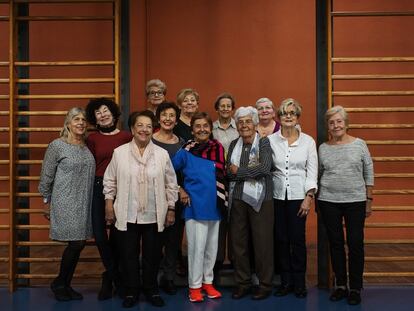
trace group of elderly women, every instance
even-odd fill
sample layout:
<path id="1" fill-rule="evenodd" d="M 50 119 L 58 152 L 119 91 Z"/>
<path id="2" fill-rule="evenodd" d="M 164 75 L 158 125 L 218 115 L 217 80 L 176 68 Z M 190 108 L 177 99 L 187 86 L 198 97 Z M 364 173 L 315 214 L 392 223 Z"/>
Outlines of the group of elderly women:
<path id="1" fill-rule="evenodd" d="M 222 93 L 214 103 L 219 119 L 213 123 L 209 115 L 198 111 L 199 95 L 193 89 L 183 89 L 178 96 L 177 104 L 165 101 L 166 87 L 160 80 L 151 80 L 147 86 L 148 110 L 131 113 L 128 122 L 130 132 L 121 131 L 116 127 L 120 114 L 118 106 L 110 99 L 92 99 L 85 110 L 73 107 L 67 114 L 61 136 L 49 144 L 43 163 L 39 190 L 43 197 L 50 226 L 50 239 L 68 242 L 62 256 L 59 273 L 50 286 L 58 301 L 82 299 L 82 295 L 71 287 L 71 281 L 81 252 L 87 240 L 94 236 L 105 270 L 97 299 L 103 300 L 112 297 L 114 286 L 123 298 L 122 306 L 128 309 L 137 303 L 140 291 L 153 306 L 161 306 L 165 304 L 159 293 L 157 277 L 161 265 L 163 286 L 168 294 L 175 294 L 174 278 L 177 256 L 184 228 L 188 245 L 188 281 L 190 302 L 202 302 L 205 296 L 214 299 L 223 296 L 213 285 L 215 266 L 222 264 L 225 257 L 227 232 L 230 249 L 229 255 L 234 265 L 234 275 L 237 285 L 232 294 L 232 299 L 240 299 L 249 294 L 256 300 L 265 299 L 271 294 L 274 271 L 274 245 L 277 245 L 277 264 L 282 282 L 273 295 L 284 296 L 292 292 L 299 298 L 306 298 L 306 219 L 317 194 L 318 208 L 327 230 L 336 282 L 330 300 L 337 301 L 347 297 L 349 304 L 360 304 L 364 261 L 363 229 L 365 219 L 371 212 L 373 177 L 373 164 L 365 142 L 348 134 L 348 115 L 340 105 L 330 108 L 325 115 L 330 139 L 319 147 L 319 163 L 314 139 L 300 130 L 299 123 L 303 108 L 295 99 L 285 99 L 277 110 L 268 98 L 260 98 L 255 107 L 240 107 L 234 113 L 235 101 L 229 93 Z M 349 283 L 344 245 L 343 219 L 346 227 L 349 263 Z M 87 121 L 97 130 L 86 137 Z M 258 285 L 253 287 L 252 272 L 257 275 Z"/>

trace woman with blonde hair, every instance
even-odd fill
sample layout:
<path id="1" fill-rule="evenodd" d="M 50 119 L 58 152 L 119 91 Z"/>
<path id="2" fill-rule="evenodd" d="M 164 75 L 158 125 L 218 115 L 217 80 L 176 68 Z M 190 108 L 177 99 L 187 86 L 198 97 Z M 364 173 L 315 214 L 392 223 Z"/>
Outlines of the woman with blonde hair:
<path id="1" fill-rule="evenodd" d="M 63 253 L 58 276 L 51 282 L 51 288 L 57 301 L 81 300 L 83 296 L 71 287 L 72 278 L 82 250 L 86 244 L 86 240 L 92 238 L 91 210 L 95 164 L 93 156 L 85 144 L 85 137 L 87 125 L 84 109 L 75 107 L 68 111 L 60 137 L 51 142 L 46 151 L 42 166 L 39 187 L 39 191 L 43 197 L 43 201 L 46 206 L 45 215 L 50 221 L 50 239 L 68 243 Z"/>

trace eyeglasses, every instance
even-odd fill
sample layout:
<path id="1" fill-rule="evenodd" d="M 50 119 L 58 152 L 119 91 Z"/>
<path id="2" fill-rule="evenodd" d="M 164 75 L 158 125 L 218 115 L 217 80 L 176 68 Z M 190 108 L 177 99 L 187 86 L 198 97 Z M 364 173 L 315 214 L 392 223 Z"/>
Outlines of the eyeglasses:
<path id="1" fill-rule="evenodd" d="M 160 91 L 150 91 L 148 94 L 149 97 L 157 97 L 164 96 L 164 92 Z"/>
<path id="2" fill-rule="evenodd" d="M 295 111 L 286 111 L 280 114 L 281 117 L 286 117 L 290 116 L 293 117 L 297 117 L 298 115 L 299 114 Z"/>
<path id="3" fill-rule="evenodd" d="M 246 125 L 251 125 L 253 124 L 253 120 L 252 119 L 249 119 L 245 120 L 240 120 L 236 123 L 241 126 Z"/>

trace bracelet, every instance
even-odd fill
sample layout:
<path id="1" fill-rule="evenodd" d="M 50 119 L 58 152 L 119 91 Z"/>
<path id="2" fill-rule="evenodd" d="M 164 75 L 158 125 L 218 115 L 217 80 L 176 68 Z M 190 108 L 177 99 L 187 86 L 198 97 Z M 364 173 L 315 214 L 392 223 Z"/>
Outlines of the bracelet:
<path id="1" fill-rule="evenodd" d="M 371 197 L 366 197 L 367 200 L 372 201 L 373 201 L 373 198 Z"/>
<path id="2" fill-rule="evenodd" d="M 175 208 L 168 208 L 168 211 L 174 211 L 175 213 Z"/>
<path id="3" fill-rule="evenodd" d="M 307 193 L 306 196 L 308 196 L 312 198 L 313 200 L 315 196 L 313 196 L 315 195 L 311 193 Z"/>

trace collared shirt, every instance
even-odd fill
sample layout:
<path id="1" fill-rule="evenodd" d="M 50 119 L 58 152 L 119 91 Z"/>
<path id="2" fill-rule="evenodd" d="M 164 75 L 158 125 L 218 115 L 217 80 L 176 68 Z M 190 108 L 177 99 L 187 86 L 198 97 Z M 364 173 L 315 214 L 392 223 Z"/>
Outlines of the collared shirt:
<path id="1" fill-rule="evenodd" d="M 229 127 L 225 130 L 221 125 L 219 120 L 218 120 L 213 123 L 213 131 L 212 129 L 213 136 L 216 140 L 217 139 L 223 146 L 227 155 L 228 151 L 231 142 L 235 139 L 239 137 L 239 134 L 237 130 L 236 124 L 234 119 L 232 117 Z"/>
<path id="2" fill-rule="evenodd" d="M 298 139 L 289 146 L 286 138 L 282 136 L 281 131 L 268 136 L 273 153 L 273 164 L 275 168 L 273 175 L 273 198 L 283 200 L 287 197 L 288 200 L 297 200 L 304 199 L 307 192 L 311 189 L 317 190 L 318 162 L 315 140 L 308 135 L 300 132 Z"/>

